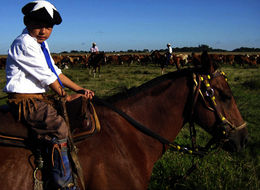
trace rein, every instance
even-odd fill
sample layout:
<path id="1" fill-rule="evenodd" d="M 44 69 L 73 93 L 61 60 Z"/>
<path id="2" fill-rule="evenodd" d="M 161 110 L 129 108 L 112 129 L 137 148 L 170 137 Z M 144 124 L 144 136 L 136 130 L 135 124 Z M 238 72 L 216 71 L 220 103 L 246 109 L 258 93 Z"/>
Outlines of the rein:
<path id="1" fill-rule="evenodd" d="M 176 143 L 172 142 L 171 142 L 158 134 L 154 132 L 145 126 L 141 124 L 128 115 L 124 112 L 106 101 L 103 100 L 95 96 L 94 95 L 94 100 L 104 105 L 112 110 L 117 113 L 125 119 L 137 129 L 143 133 L 157 140 L 164 145 L 168 145 L 169 146 L 175 150 L 181 152 L 195 155 L 200 156 L 204 156 L 205 154 L 205 152 L 204 151 L 194 150 L 190 148 L 182 146 Z"/>

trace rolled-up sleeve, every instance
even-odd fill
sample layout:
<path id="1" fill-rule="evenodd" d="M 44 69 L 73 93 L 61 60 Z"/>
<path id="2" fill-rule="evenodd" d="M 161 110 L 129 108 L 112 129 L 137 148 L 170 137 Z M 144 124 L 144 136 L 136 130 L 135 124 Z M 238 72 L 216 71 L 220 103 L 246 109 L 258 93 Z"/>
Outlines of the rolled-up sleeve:
<path id="1" fill-rule="evenodd" d="M 43 87 L 47 86 L 54 82 L 57 78 L 57 77 L 49 68 L 44 55 L 40 47 L 40 45 L 36 49 L 35 45 L 28 45 L 28 42 L 27 45 L 21 44 L 18 45 L 13 48 L 13 52 L 11 54 L 16 61 L 16 62 L 24 71 L 28 76 L 32 76 L 40 82 Z M 56 68 L 59 73 L 58 76 L 61 72 L 60 69 Z"/>
<path id="2" fill-rule="evenodd" d="M 26 28 L 21 35 L 16 38 L 9 49 L 6 64 L 6 85 L 3 90 L 6 92 L 19 93 L 46 93 L 49 89 L 49 85 L 53 83 L 57 78 L 56 74 L 52 72 L 48 65 L 43 52 L 42 51 L 41 46 L 37 41 L 37 39 L 29 35 L 29 34 Z M 51 57 L 52 64 L 58 76 L 61 74 L 61 70 L 55 65 L 53 60 Z M 48 45 L 45 41 L 46 47 L 48 47 Z M 50 52 L 48 48 L 46 49 Z"/>

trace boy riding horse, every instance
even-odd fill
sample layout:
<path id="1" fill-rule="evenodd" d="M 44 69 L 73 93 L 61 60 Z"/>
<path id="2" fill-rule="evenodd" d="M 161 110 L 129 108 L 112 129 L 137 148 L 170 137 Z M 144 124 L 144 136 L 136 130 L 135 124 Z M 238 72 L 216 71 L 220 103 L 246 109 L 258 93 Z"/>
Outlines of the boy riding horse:
<path id="1" fill-rule="evenodd" d="M 76 92 L 80 90 L 84 92 L 83 97 L 92 99 L 94 95 L 93 92 L 78 85 L 65 76 L 59 68 L 55 65 L 50 53 L 48 45 L 46 41 L 51 35 L 54 25 L 58 25 L 62 22 L 62 18 L 56 8 L 49 2 L 41 0 L 37 0 L 27 4 L 21 9 L 24 16 L 24 23 L 26 27 L 20 35 L 13 42 L 8 52 L 8 56 L 6 64 L 6 85 L 4 90 L 8 95 L 8 102 L 11 109 L 17 119 L 25 123 L 30 129 L 35 143 L 42 142 L 51 145 L 46 148 L 47 155 L 52 156 L 53 160 L 53 166 L 49 169 L 52 176 L 51 183 L 52 188 L 59 189 L 78 189 L 74 183 L 73 185 L 73 180 L 67 145 L 69 133 L 69 128 L 63 117 L 57 114 L 57 110 L 47 100 L 46 94 L 50 88 L 59 96 L 66 97 L 66 101 L 70 101 L 78 95 L 74 95 L 66 96 L 64 86 Z"/>

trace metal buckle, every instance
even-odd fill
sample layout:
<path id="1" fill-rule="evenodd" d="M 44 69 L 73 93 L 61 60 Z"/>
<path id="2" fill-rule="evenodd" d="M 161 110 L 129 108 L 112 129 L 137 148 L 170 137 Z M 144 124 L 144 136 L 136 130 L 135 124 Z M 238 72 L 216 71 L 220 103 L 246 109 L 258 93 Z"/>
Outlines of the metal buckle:
<path id="1" fill-rule="evenodd" d="M 205 93 L 207 95 L 205 96 L 212 97 L 214 96 L 214 89 L 212 88 L 208 88 Z"/>

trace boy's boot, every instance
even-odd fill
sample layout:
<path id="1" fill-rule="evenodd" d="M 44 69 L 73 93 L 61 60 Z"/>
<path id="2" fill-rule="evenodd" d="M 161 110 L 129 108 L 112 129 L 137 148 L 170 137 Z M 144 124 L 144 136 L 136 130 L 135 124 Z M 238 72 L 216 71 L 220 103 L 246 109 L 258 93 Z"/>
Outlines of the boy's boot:
<path id="1" fill-rule="evenodd" d="M 54 140 L 53 142 L 52 155 L 52 165 L 51 172 L 54 184 L 58 189 L 65 190 L 74 190 L 78 189 L 75 185 L 73 181 L 72 172 L 70 162 L 68 155 L 67 139 L 63 139 L 61 140 Z"/>

